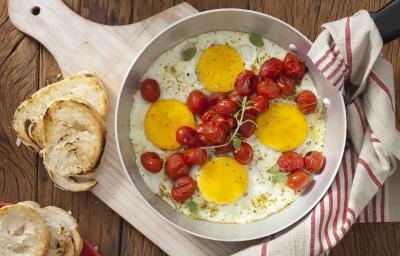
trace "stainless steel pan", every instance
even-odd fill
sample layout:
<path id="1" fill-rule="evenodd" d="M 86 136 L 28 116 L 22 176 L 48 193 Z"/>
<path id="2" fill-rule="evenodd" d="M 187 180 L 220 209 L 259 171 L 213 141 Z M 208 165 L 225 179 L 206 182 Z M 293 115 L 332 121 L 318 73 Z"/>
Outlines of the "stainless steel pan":
<path id="1" fill-rule="evenodd" d="M 303 217 L 315 206 L 325 193 L 331 184 L 336 174 L 342 158 L 346 137 L 346 119 L 344 102 L 340 93 L 334 88 L 329 83 L 315 68 L 306 54 L 311 46 L 311 41 L 298 31 L 281 20 L 268 15 L 252 11 L 237 9 L 219 9 L 199 13 L 175 23 L 157 35 L 143 50 L 133 62 L 120 93 L 117 105 L 116 122 L 116 138 L 119 154 L 124 167 L 133 184 L 143 197 L 146 202 L 166 220 L 177 227 L 189 233 L 208 239 L 228 241 L 240 241 L 260 238 L 283 230 Z M 255 32 L 287 49 L 291 43 L 297 48 L 298 53 L 305 62 L 316 85 L 320 96 L 324 101 L 326 108 L 326 119 L 327 133 L 325 150 L 326 162 L 325 171 L 314 177 L 315 182 L 302 196 L 282 211 L 263 220 L 247 224 L 221 224 L 192 219 L 177 212 L 149 190 L 140 175 L 135 162 L 135 155 L 129 137 L 129 118 L 134 94 L 138 89 L 140 79 L 152 62 L 161 54 L 168 49 L 185 40 L 203 33 L 218 30 L 224 30 L 248 32 Z"/>

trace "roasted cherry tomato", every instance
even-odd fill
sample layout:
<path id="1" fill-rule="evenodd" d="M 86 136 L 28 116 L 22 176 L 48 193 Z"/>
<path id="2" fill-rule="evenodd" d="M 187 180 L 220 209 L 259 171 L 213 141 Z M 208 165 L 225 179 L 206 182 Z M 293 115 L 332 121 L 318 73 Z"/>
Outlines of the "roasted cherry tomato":
<path id="1" fill-rule="evenodd" d="M 190 127 L 186 126 L 181 126 L 183 127 L 178 128 L 176 132 L 176 141 L 181 144 L 181 145 L 190 147 L 195 146 L 199 143 L 198 142 L 197 134 L 196 130 Z"/>
<path id="2" fill-rule="evenodd" d="M 214 108 L 211 108 L 207 110 L 201 114 L 200 119 L 204 122 L 211 120 L 212 117 L 216 112 Z"/>
<path id="3" fill-rule="evenodd" d="M 309 186 L 309 185 L 311 182 L 311 178 L 309 174 L 307 172 L 303 171 L 296 171 L 296 172 L 289 174 L 287 181 L 288 186 L 293 189 L 296 190 L 302 190 Z"/>
<path id="4" fill-rule="evenodd" d="M 284 172 L 291 172 L 295 171 L 302 170 L 305 168 L 303 157 L 299 154 L 295 152 L 285 152 L 279 157 L 278 161 L 278 165 L 281 171 Z"/>
<path id="5" fill-rule="evenodd" d="M 324 167 L 325 163 L 325 158 L 321 152 L 315 151 L 309 151 L 304 157 L 305 166 L 309 171 L 317 173 L 321 171 Z"/>
<path id="6" fill-rule="evenodd" d="M 234 151 L 233 154 L 235 159 L 240 163 L 244 165 L 246 165 L 250 163 L 252 161 L 253 157 L 253 151 L 251 146 L 247 143 L 243 141 L 242 141 L 239 149 Z"/>
<path id="7" fill-rule="evenodd" d="M 236 126 L 236 122 L 234 118 L 232 117 L 228 117 L 227 119 L 229 130 L 231 130 L 235 128 Z"/>
<path id="8" fill-rule="evenodd" d="M 208 101 L 205 95 L 201 92 L 197 90 L 193 90 L 189 95 L 187 99 L 187 105 L 193 114 L 194 113 L 198 114 L 203 112 L 207 109 Z"/>
<path id="9" fill-rule="evenodd" d="M 217 104 L 217 102 L 222 101 L 220 100 L 228 99 L 228 95 L 226 93 L 222 92 L 215 92 L 217 93 L 213 93 L 209 96 L 208 101 L 208 106 L 211 107 Z"/>
<path id="10" fill-rule="evenodd" d="M 247 70 L 243 70 L 237 77 L 234 86 L 237 93 L 244 97 L 245 96 L 249 96 L 254 93 L 256 85 L 257 79 L 257 77 L 254 72 Z"/>
<path id="11" fill-rule="evenodd" d="M 238 92 L 234 91 L 228 95 L 229 99 L 237 103 L 238 105 L 242 99 L 242 97 Z"/>
<path id="12" fill-rule="evenodd" d="M 253 96 L 251 99 L 252 103 L 248 104 L 251 106 L 256 108 L 254 108 L 249 109 L 249 111 L 250 113 L 257 114 L 257 115 L 262 113 L 265 112 L 268 107 L 269 101 L 268 96 L 264 95 L 256 95 L 258 96 Z"/>
<path id="13" fill-rule="evenodd" d="M 266 79 L 257 83 L 257 85 L 256 89 L 258 94 L 266 95 L 270 98 L 268 99 L 273 99 L 279 97 L 281 93 L 281 91 L 277 83 L 271 79 L 270 78 L 266 78 Z"/>
<path id="14" fill-rule="evenodd" d="M 178 179 L 174 182 L 173 187 L 171 191 L 171 195 L 173 199 L 177 202 L 182 202 L 191 197 L 193 194 L 195 190 L 196 184 L 194 180 L 189 176 L 185 176 L 187 177 L 182 177 Z"/>
<path id="15" fill-rule="evenodd" d="M 224 116 L 231 115 L 236 112 L 239 107 L 239 105 L 235 102 L 229 99 L 225 99 L 220 101 L 215 105 L 216 114 L 217 113 Z"/>
<path id="16" fill-rule="evenodd" d="M 166 163 L 166 174 L 171 178 L 175 180 L 181 177 L 186 176 L 189 174 L 189 168 L 184 159 L 184 154 L 182 153 L 174 153 L 167 158 Z"/>
<path id="17" fill-rule="evenodd" d="M 268 78 L 273 79 L 275 80 L 283 69 L 282 62 L 282 61 L 276 58 L 271 58 L 267 60 L 260 66 L 259 75 L 263 80 L 264 80 Z"/>
<path id="18" fill-rule="evenodd" d="M 249 137 L 254 134 L 254 133 L 256 129 L 256 125 L 252 122 L 248 121 L 244 123 L 239 127 L 239 131 L 242 136 L 246 138 Z M 250 113 L 246 113 L 244 121 L 245 120 L 251 120 L 255 122 L 256 118 L 256 116 L 255 115 Z"/>
<path id="19" fill-rule="evenodd" d="M 203 165 L 207 160 L 207 153 L 205 149 L 197 148 L 188 148 L 184 150 L 184 158 L 186 163 L 190 165 L 190 164 L 195 165 Z"/>
<path id="20" fill-rule="evenodd" d="M 277 81 L 278 86 L 279 86 L 281 91 L 286 95 L 289 96 L 289 95 L 293 95 L 295 91 L 295 81 L 292 79 L 291 79 L 284 75 L 281 75 Z"/>
<path id="21" fill-rule="evenodd" d="M 303 90 L 305 91 L 300 92 L 297 97 L 296 100 L 298 109 L 305 114 L 308 114 L 314 112 L 317 106 L 317 99 L 315 95 L 312 91 L 307 90 Z"/>
<path id="22" fill-rule="evenodd" d="M 305 73 L 305 68 L 304 61 L 299 58 L 296 54 L 292 52 L 288 52 L 285 57 L 282 63 L 283 64 L 283 68 L 287 76 L 288 76 L 297 80 L 297 81 L 301 81 Z"/>
<path id="23" fill-rule="evenodd" d="M 203 131 L 202 131 L 205 137 L 213 144 L 221 144 L 225 141 L 226 137 L 226 131 L 220 126 L 214 122 L 211 122 L 209 121 L 204 123 Z"/>
<path id="24" fill-rule="evenodd" d="M 160 89 L 159 85 L 157 81 L 153 79 L 147 79 L 143 81 L 142 80 L 140 87 L 142 98 L 147 101 L 152 103 L 157 101 L 159 99 L 160 95 Z"/>
<path id="25" fill-rule="evenodd" d="M 230 144 L 224 146 L 215 148 L 216 155 L 217 154 L 222 154 L 230 152 L 234 150 L 234 148 L 232 142 L 228 143 Z"/>
<path id="26" fill-rule="evenodd" d="M 210 140 L 208 140 L 204 133 L 205 128 L 207 123 L 210 123 L 208 122 L 203 122 L 198 125 L 196 129 L 197 135 L 198 138 L 201 145 L 205 146 L 209 146 L 213 144 Z"/>
<path id="27" fill-rule="evenodd" d="M 220 127 L 226 132 L 230 130 L 231 129 L 227 119 L 223 116 L 218 114 L 214 114 L 211 118 L 210 121 L 216 125 Z"/>
<path id="28" fill-rule="evenodd" d="M 142 154 L 140 160 L 141 158 L 141 162 L 145 169 L 149 171 L 149 172 L 156 173 L 160 172 L 163 166 L 163 162 L 159 155 L 157 153 L 153 152 L 147 152 L 143 154 Z"/>

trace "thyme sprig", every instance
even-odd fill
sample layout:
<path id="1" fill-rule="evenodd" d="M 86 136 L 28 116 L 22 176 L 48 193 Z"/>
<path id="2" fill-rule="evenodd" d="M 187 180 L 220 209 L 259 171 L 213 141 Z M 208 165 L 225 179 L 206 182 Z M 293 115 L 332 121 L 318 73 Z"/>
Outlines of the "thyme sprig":
<path id="1" fill-rule="evenodd" d="M 255 101 L 250 100 L 249 101 L 246 95 L 243 99 L 239 99 L 239 103 L 240 107 L 239 110 L 236 111 L 233 116 L 235 119 L 237 124 L 236 129 L 232 132 L 231 133 L 229 141 L 223 144 L 211 146 L 201 147 L 204 149 L 212 149 L 226 146 L 230 144 L 232 142 L 235 151 L 237 151 L 240 147 L 242 140 L 242 138 L 240 134 L 239 135 L 239 130 L 242 125 L 248 122 L 255 124 L 253 125 L 257 125 L 253 120 L 249 119 L 244 120 L 244 115 L 247 110 L 253 109 L 257 109 L 256 107 L 249 105 Z"/>

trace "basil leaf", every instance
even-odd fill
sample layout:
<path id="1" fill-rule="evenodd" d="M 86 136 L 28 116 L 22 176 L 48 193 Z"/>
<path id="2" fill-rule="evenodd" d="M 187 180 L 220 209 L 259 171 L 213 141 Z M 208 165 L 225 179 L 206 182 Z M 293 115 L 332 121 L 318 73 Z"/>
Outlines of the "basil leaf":
<path id="1" fill-rule="evenodd" d="M 188 61 L 192 59 L 195 55 L 197 51 L 195 47 L 191 47 L 193 48 L 189 48 L 182 52 L 182 57 L 183 61 Z"/>
<path id="2" fill-rule="evenodd" d="M 275 173 L 273 178 L 272 181 L 274 183 L 279 183 L 285 180 L 286 180 L 287 175 L 286 173 L 278 172 L 276 173 Z"/>
<path id="3" fill-rule="evenodd" d="M 267 172 L 272 174 L 273 173 L 278 173 L 279 171 L 279 166 L 276 164 L 269 169 L 268 170 Z"/>
<path id="4" fill-rule="evenodd" d="M 191 202 L 190 200 L 187 204 L 187 208 L 188 207 L 191 214 L 196 215 L 197 215 L 198 211 L 198 207 L 196 203 L 195 202 L 191 200 Z"/>
<path id="5" fill-rule="evenodd" d="M 241 139 L 238 137 L 234 137 L 233 142 L 232 140 L 233 147 L 234 145 L 234 150 L 236 151 L 240 149 L 241 143 Z"/>
<path id="6" fill-rule="evenodd" d="M 262 47 L 264 44 L 262 37 L 258 34 L 252 33 L 251 35 L 250 33 L 249 40 L 250 42 L 257 47 Z"/>

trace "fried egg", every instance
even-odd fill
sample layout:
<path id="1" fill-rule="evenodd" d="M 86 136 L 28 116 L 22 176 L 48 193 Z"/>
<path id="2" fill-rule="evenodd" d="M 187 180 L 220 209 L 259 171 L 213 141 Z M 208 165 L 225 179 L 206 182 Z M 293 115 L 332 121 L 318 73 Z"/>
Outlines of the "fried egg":
<path id="1" fill-rule="evenodd" d="M 174 129 L 183 125 L 195 127 L 195 119 L 185 105 L 187 97 L 192 90 L 199 90 L 209 96 L 211 92 L 232 90 L 235 77 L 244 69 L 258 71 L 260 65 L 267 59 L 274 57 L 282 60 L 288 51 L 264 38 L 264 46 L 256 47 L 250 43 L 248 33 L 228 31 L 217 31 L 202 34 L 184 41 L 169 49 L 156 58 L 141 79 L 152 78 L 159 82 L 161 94 L 160 100 L 155 103 L 150 103 L 143 100 L 139 91 L 134 95 L 130 119 L 130 137 L 136 157 L 136 162 L 139 171 L 149 189 L 179 212 L 193 218 L 222 223 L 247 223 L 263 219 L 283 209 L 299 197 L 300 193 L 289 188 L 285 182 L 274 182 L 272 174 L 267 171 L 275 165 L 282 151 L 293 149 L 302 155 L 311 150 L 323 151 L 325 140 L 325 113 L 320 99 L 316 110 L 313 114 L 305 115 L 298 111 L 293 100 L 279 98 L 270 101 L 270 109 L 257 119 L 258 126 L 256 134 L 245 140 L 253 147 L 253 161 L 248 165 L 240 165 L 233 157 L 231 153 L 224 155 L 214 155 L 213 150 L 208 150 L 208 162 L 202 166 L 191 166 L 190 175 L 197 182 L 197 188 L 191 199 L 179 204 L 173 200 L 170 193 L 174 181 L 165 175 L 165 168 L 155 174 L 149 172 L 141 165 L 140 156 L 146 152 L 157 152 L 163 160 L 173 153 L 182 150 L 174 139 Z M 318 98 L 318 94 L 310 75 L 306 74 L 297 89 L 294 98 L 301 90 L 311 90 Z M 194 47 L 197 53 L 189 60 L 183 61 L 182 52 Z M 288 128 L 292 126 L 298 127 L 296 131 Z"/>

